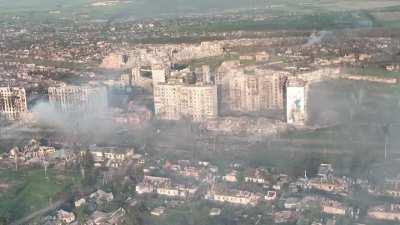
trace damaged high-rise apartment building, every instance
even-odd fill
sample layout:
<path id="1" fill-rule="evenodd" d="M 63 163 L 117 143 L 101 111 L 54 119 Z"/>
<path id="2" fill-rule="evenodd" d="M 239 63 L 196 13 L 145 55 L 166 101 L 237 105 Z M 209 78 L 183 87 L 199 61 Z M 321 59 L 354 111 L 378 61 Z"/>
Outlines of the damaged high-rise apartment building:
<path id="1" fill-rule="evenodd" d="M 154 99 L 155 113 L 158 118 L 168 120 L 178 120 L 184 118 L 190 119 L 196 121 L 203 121 L 207 119 L 212 119 L 218 117 L 218 107 L 217 86 L 209 82 L 209 69 L 203 67 L 202 74 L 198 73 L 197 75 L 188 70 L 178 71 L 173 72 L 167 77 L 165 82 L 155 82 L 154 87 Z"/>
<path id="2" fill-rule="evenodd" d="M 21 118 L 23 114 L 27 112 L 27 108 L 26 93 L 24 88 L 14 87 L 0 87 L 0 119 L 11 120 L 16 120 Z"/>
<path id="3" fill-rule="evenodd" d="M 242 67 L 234 62 L 226 62 L 218 70 L 216 76 L 216 82 L 220 90 L 220 98 L 221 106 L 226 112 L 249 113 L 261 113 L 273 111 L 282 111 L 284 108 L 284 93 L 286 78 L 291 75 L 287 72 L 281 71 L 269 70 L 261 68 L 248 68 Z"/>
<path id="4" fill-rule="evenodd" d="M 183 118 L 187 118 L 196 121 L 202 121 L 202 120 L 215 118 L 218 116 L 217 87 L 214 85 L 192 85 L 180 83 L 158 83 L 154 89 L 154 97 L 155 113 L 160 119 L 173 120 L 178 120 Z"/>
<path id="5" fill-rule="evenodd" d="M 48 89 L 49 99 L 50 104 L 59 112 L 65 113 L 78 112 L 98 112 L 104 109 L 107 105 L 107 90 L 105 87 L 95 86 L 64 86 L 60 87 L 51 87 Z"/>
<path id="6" fill-rule="evenodd" d="M 287 81 L 285 85 L 286 87 L 285 100 L 286 122 L 289 124 L 299 125 L 303 125 L 306 121 L 307 117 L 306 109 L 307 103 L 307 97 L 306 92 L 307 86 L 304 80 L 292 78 Z"/>

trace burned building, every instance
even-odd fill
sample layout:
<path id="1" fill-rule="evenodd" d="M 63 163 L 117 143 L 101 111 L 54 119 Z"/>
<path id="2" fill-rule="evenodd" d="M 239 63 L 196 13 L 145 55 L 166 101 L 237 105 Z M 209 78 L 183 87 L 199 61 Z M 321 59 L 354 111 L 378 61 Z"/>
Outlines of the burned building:
<path id="1" fill-rule="evenodd" d="M 154 99 L 155 113 L 160 119 L 171 120 L 178 120 L 184 118 L 188 118 L 195 121 L 199 121 L 212 118 L 216 118 L 218 116 L 217 87 L 214 85 L 192 85 L 181 83 L 159 83 L 154 88 Z"/>
<path id="2" fill-rule="evenodd" d="M 197 77 L 197 80 L 201 81 L 204 84 L 210 84 L 212 83 L 211 76 L 211 70 L 209 65 L 203 65 L 200 67 L 195 68 L 194 73 Z"/>
<path id="3" fill-rule="evenodd" d="M 289 75 L 287 72 L 271 70 L 255 67 L 241 67 L 233 61 L 230 63 L 225 63 L 218 69 L 216 77 L 216 82 L 220 90 L 219 94 L 220 98 L 221 108 L 226 112 L 242 113 L 246 114 L 251 113 L 282 112 L 284 108 L 284 88 L 286 79 Z"/>
<path id="4" fill-rule="evenodd" d="M 305 124 L 307 114 L 306 113 L 306 82 L 302 80 L 293 78 L 287 80 L 286 85 L 286 95 L 285 99 L 286 117 L 286 121 L 288 124 L 303 125 Z"/>
<path id="5" fill-rule="evenodd" d="M 170 73 L 170 67 L 168 64 L 158 63 L 154 63 L 150 66 L 138 65 L 133 66 L 130 70 L 126 70 L 121 76 L 121 81 L 125 83 L 125 85 L 130 86 L 134 86 L 141 87 L 148 90 L 152 90 L 153 86 L 160 82 L 165 82 Z"/>
<path id="6" fill-rule="evenodd" d="M 79 112 L 98 112 L 104 109 L 107 105 L 107 91 L 105 87 L 79 86 L 64 86 L 60 87 L 50 87 L 48 90 L 49 97 L 49 101 L 56 111 L 64 113 Z"/>
<path id="7" fill-rule="evenodd" d="M 286 77 L 272 71 L 256 70 L 250 74 L 241 73 L 243 74 L 238 74 L 230 79 L 229 83 L 228 106 L 230 110 L 242 112 L 262 112 L 270 110 L 283 110 L 283 85 Z"/>
<path id="8" fill-rule="evenodd" d="M 21 118 L 23 113 L 27 112 L 26 92 L 24 88 L 14 87 L 0 87 L 0 119 L 9 120 L 17 120 Z"/>

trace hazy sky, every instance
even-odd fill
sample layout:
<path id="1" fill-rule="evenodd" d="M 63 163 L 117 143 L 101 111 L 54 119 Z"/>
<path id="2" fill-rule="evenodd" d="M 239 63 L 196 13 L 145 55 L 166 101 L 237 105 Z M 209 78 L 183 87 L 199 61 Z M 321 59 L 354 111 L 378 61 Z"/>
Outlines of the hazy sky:
<path id="1" fill-rule="evenodd" d="M 222 10 L 241 9 L 248 9 L 256 7 L 265 6 L 267 2 L 260 0 L 177 0 L 122 0 L 118 3 L 114 3 L 117 1 L 99 0 L 39 0 L 19 0 L 15 1 L 7 0 L 0 0 L 0 11 L 10 13 L 35 12 L 58 10 L 62 13 L 69 13 L 74 12 L 83 13 L 87 13 L 91 15 L 103 16 L 119 16 L 148 17 L 168 15 L 183 15 L 187 13 L 209 12 L 212 11 L 218 12 Z M 102 5 L 102 3 L 109 4 L 113 2 L 112 5 Z"/>

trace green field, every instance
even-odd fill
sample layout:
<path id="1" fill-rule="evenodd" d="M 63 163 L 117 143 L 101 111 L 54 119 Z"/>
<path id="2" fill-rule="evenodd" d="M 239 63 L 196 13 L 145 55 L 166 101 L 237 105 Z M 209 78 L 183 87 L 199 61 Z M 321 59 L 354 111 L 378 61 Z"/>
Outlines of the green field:
<path id="1" fill-rule="evenodd" d="M 283 12 L 282 15 L 266 20 L 255 21 L 251 19 L 235 21 L 212 21 L 201 26 L 185 27 L 185 26 L 178 28 L 182 31 L 188 30 L 194 32 L 199 32 L 203 31 L 216 32 L 242 30 L 248 31 L 259 30 L 276 30 L 280 29 L 303 30 L 314 30 L 312 29 L 320 30 L 329 29 L 357 28 L 376 27 L 381 25 L 367 12 L 362 11 L 340 12 L 321 11 L 321 12 L 309 14 L 287 15 L 288 12 Z"/>
<path id="2" fill-rule="evenodd" d="M 69 175 L 64 176 L 51 171 L 48 174 L 48 178 L 44 177 L 44 169 L 32 169 L 34 170 L 16 172 L 11 170 L 6 170 L 2 169 L 0 172 L 0 180 L 4 182 L 11 183 L 13 186 L 4 193 L 0 193 L 0 217 L 6 218 L 10 221 L 21 218 L 33 212 L 48 206 L 50 202 L 55 202 L 63 196 L 67 196 L 70 191 L 73 184 L 77 182 L 73 176 Z"/>
<path id="3" fill-rule="evenodd" d="M 218 67 L 225 61 L 233 60 L 237 60 L 239 59 L 238 55 L 224 55 L 222 56 L 218 56 L 210 57 L 199 59 L 192 60 L 188 62 L 187 62 L 189 66 L 194 68 L 199 67 L 200 67 L 203 65 L 209 65 L 212 71 L 216 69 Z"/>
<path id="4" fill-rule="evenodd" d="M 251 4 L 245 0 L 233 0 L 235 1 L 223 0 L 216 1 L 208 0 L 199 1 L 189 0 L 133 0 L 122 2 L 108 6 L 93 6 L 92 3 L 101 2 L 107 2 L 102 0 L 73 0 L 69 1 L 59 0 L 42 0 L 38 1 L 32 0 L 22 0 L 16 1 L 0 0 L 0 10 L 2 13 L 13 14 L 32 13 L 30 12 L 44 13 L 57 10 L 61 12 L 60 16 L 64 16 L 74 14 L 88 14 L 92 16 L 100 18 L 121 17 L 133 17 L 137 18 L 146 17 L 156 17 L 174 15 L 181 15 L 193 12 L 204 12 L 210 10 L 216 11 L 221 10 L 247 9 L 251 7 L 261 6 L 265 5 L 264 1 L 258 0 L 252 0 Z"/>

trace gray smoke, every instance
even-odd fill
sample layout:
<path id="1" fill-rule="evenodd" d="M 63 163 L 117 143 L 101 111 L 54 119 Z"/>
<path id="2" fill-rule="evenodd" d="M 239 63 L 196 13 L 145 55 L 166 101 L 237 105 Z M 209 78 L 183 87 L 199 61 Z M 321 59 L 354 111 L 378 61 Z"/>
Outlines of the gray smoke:
<path id="1" fill-rule="evenodd" d="M 107 138 L 112 138 L 112 135 L 115 130 L 115 126 L 112 121 L 112 114 L 106 109 L 88 113 L 63 113 L 58 111 L 47 102 L 40 102 L 34 106 L 31 110 L 32 115 L 28 122 L 20 123 L 15 123 L 0 130 L 1 136 L 1 141 L 0 145 L 4 147 L 6 152 L 10 145 L 16 145 L 25 141 L 33 138 L 37 139 L 49 137 L 55 138 L 55 139 L 68 144 L 77 143 L 85 145 L 107 141 Z"/>
<path id="2" fill-rule="evenodd" d="M 322 41 L 332 35 L 333 33 L 332 31 L 328 31 L 322 30 L 324 31 L 313 32 L 307 40 L 305 46 L 309 46 L 321 43 Z"/>

